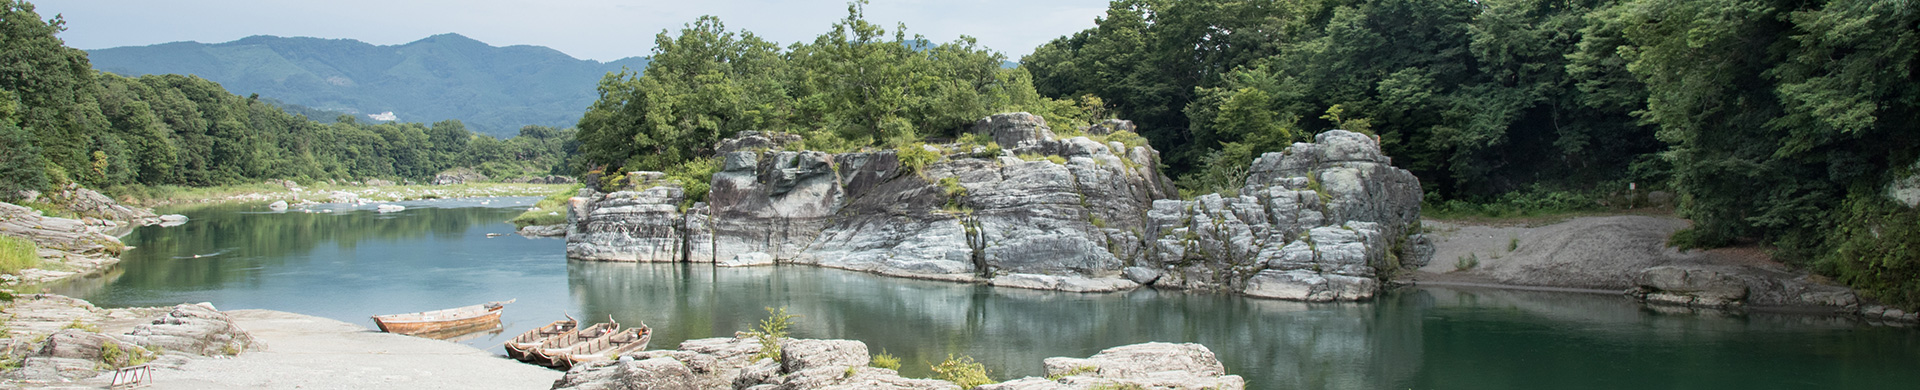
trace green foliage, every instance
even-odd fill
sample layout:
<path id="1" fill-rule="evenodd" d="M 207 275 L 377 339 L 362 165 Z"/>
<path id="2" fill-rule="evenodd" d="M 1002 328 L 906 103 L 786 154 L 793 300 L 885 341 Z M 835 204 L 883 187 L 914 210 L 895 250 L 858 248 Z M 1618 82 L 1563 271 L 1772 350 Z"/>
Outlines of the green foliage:
<path id="1" fill-rule="evenodd" d="M 99 331 L 97 326 L 93 324 L 84 322 L 80 319 L 76 318 L 71 322 L 63 327 L 63 329 L 75 329 L 87 332 L 97 333 Z"/>
<path id="2" fill-rule="evenodd" d="M 41 20 L 30 4 L 8 0 L 0 11 L 0 33 L 7 56 L 0 56 L 0 198 L 15 200 L 19 191 L 75 183 L 92 188 L 136 190 L 162 185 L 217 186 L 280 178 L 313 181 L 379 178 L 426 180 L 441 171 L 458 166 L 481 167 L 507 178 L 560 172 L 574 147 L 571 133 L 540 126 L 522 128 L 519 136 L 506 140 L 472 134 L 460 121 L 444 121 L 430 125 L 414 123 L 361 123 L 349 117 L 327 124 L 318 123 L 258 99 L 233 95 L 220 85 L 197 76 L 149 75 L 132 78 L 92 70 L 86 52 L 66 47 L 54 34 L 61 30 L 61 19 Z"/>
<path id="3" fill-rule="evenodd" d="M 789 330 L 793 324 L 793 318 L 798 316 L 788 314 L 785 307 L 778 308 L 766 307 L 770 317 L 761 320 L 757 328 L 747 333 L 757 339 L 760 346 L 759 351 L 753 356 L 753 360 L 766 359 L 771 359 L 777 362 L 782 360 L 781 349 L 782 342 L 789 334 Z"/>
<path id="4" fill-rule="evenodd" d="M 1250 145 L 1239 143 L 1227 143 L 1222 149 L 1210 152 L 1205 160 L 1204 169 L 1180 177 L 1175 183 L 1185 197 L 1216 193 L 1226 196 L 1238 196 L 1239 192 L 1245 185 L 1254 156 Z"/>
<path id="5" fill-rule="evenodd" d="M 1463 271 L 1473 269 L 1479 265 L 1479 260 L 1476 254 L 1470 253 L 1468 256 L 1457 258 L 1455 266 L 1456 271 Z"/>
<path id="6" fill-rule="evenodd" d="M 924 168 L 929 165 L 940 160 L 942 156 L 937 152 L 928 149 L 926 144 L 918 142 L 901 145 L 894 149 L 901 166 L 906 168 L 910 172 L 918 174 L 924 174 Z"/>
<path id="7" fill-rule="evenodd" d="M 874 355 L 870 361 L 870 366 L 872 367 L 896 370 L 900 369 L 901 361 L 898 357 L 883 350 L 878 354 Z"/>
<path id="8" fill-rule="evenodd" d="M 105 341 L 101 347 L 101 359 L 103 364 L 115 369 L 145 364 L 155 359 L 157 354 L 135 345 L 123 346 L 113 341 Z"/>
<path id="9" fill-rule="evenodd" d="M 1422 212 L 1427 217 L 1442 219 L 1527 217 L 1603 210 L 1598 195 L 1586 192 L 1551 190 L 1538 186 L 1533 186 L 1522 190 L 1505 193 L 1500 196 L 1469 200 L 1455 199 L 1425 203 Z M 1427 199 L 1440 199 L 1430 195 Z"/>
<path id="10" fill-rule="evenodd" d="M 644 73 L 612 74 L 600 83 L 600 97 L 580 121 L 580 141 L 586 164 L 622 170 L 660 170 L 686 160 L 711 156 L 714 143 L 744 130 L 788 132 L 802 135 L 807 148 L 835 152 L 877 145 L 907 145 L 929 137 L 956 135 L 976 119 L 995 112 L 1045 103 L 1032 91 L 1030 77 L 1021 69 L 1001 69 L 1002 55 L 979 47 L 974 39 L 967 37 L 939 45 L 905 33 L 904 27 L 889 31 L 864 19 L 864 1 L 849 5 L 848 15 L 810 43 L 797 43 L 783 49 L 748 32 L 728 32 L 717 18 L 704 17 L 680 30 L 677 37 L 664 31 L 657 36 L 653 60 Z"/>
<path id="11" fill-rule="evenodd" d="M 0 235 L 0 273 L 9 274 L 18 274 L 21 270 L 39 267 L 40 259 L 37 253 L 38 248 L 32 241 L 22 238 L 12 236 Z"/>
<path id="12" fill-rule="evenodd" d="M 1829 238 L 1836 249 L 1821 256 L 1815 268 L 1831 273 L 1866 296 L 1908 310 L 1920 309 L 1920 222 L 1920 209 L 1910 208 L 1886 199 L 1874 192 L 1859 192 L 1848 199 L 1841 209 L 1842 214 Z"/>
<path id="13" fill-rule="evenodd" d="M 534 204 L 533 210 L 524 212 L 507 222 L 515 224 L 516 228 L 528 226 L 540 226 L 566 223 L 568 216 L 568 200 L 579 192 L 583 185 L 575 185 L 553 193 Z"/>
<path id="14" fill-rule="evenodd" d="M 983 364 L 977 362 L 969 356 L 955 356 L 950 354 L 946 360 L 931 367 L 936 379 L 943 380 L 954 383 L 964 389 L 970 389 L 983 385 L 997 383 L 989 377 L 986 369 Z"/>
<path id="15" fill-rule="evenodd" d="M 967 189 L 961 185 L 957 177 L 945 177 L 937 181 L 937 185 L 941 188 L 946 201 L 944 208 L 949 211 L 960 211 L 963 207 L 963 200 L 968 194 Z"/>
<path id="16" fill-rule="evenodd" d="M 713 174 L 719 171 L 720 161 L 716 158 L 695 158 L 670 167 L 666 172 L 666 179 L 680 184 L 685 191 L 686 201 L 689 205 L 693 202 L 700 202 L 705 200 L 710 188 Z"/>

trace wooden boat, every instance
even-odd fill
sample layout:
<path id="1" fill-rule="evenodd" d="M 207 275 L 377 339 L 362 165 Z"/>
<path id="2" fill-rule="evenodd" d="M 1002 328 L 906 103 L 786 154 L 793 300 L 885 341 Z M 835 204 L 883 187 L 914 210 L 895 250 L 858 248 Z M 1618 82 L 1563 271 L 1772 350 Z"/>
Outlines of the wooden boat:
<path id="1" fill-rule="evenodd" d="M 486 336 L 497 335 L 504 331 L 502 323 L 496 320 L 469 327 L 460 327 L 412 334 L 410 336 L 456 342 L 460 342 Z"/>
<path id="2" fill-rule="evenodd" d="M 523 361 L 535 364 L 552 367 L 557 366 L 564 356 L 572 351 L 574 347 L 614 334 L 619 330 L 620 325 L 616 322 L 594 324 L 584 328 L 580 328 L 559 334 L 548 339 L 539 346 L 531 350 Z"/>
<path id="3" fill-rule="evenodd" d="M 572 350 L 555 360 L 555 367 L 564 370 L 569 370 L 572 366 L 598 361 L 612 360 L 624 353 L 634 351 L 644 350 L 651 339 L 652 333 L 650 328 L 643 324 L 636 328 L 628 328 L 606 337 L 602 337 L 576 345 Z"/>
<path id="4" fill-rule="evenodd" d="M 550 324 L 527 332 L 517 336 L 505 343 L 505 348 L 507 352 L 507 356 L 513 359 L 525 361 L 527 360 L 531 350 L 539 347 L 547 340 L 561 334 L 574 330 L 579 322 L 570 318 L 566 320 L 556 321 Z"/>
<path id="5" fill-rule="evenodd" d="M 371 316 L 381 331 L 406 335 L 462 328 L 476 327 L 498 322 L 500 313 L 505 305 L 512 303 L 516 300 L 511 300 L 449 309 L 413 313 Z"/>

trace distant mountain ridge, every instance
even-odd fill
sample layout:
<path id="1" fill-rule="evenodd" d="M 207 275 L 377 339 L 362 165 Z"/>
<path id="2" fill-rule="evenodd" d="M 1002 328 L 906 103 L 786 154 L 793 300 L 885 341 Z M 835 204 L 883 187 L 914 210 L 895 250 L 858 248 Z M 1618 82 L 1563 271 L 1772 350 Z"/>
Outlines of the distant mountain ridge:
<path id="1" fill-rule="evenodd" d="M 319 110 L 360 114 L 358 120 L 368 120 L 365 115 L 391 111 L 403 122 L 427 122 L 458 118 L 474 131 L 505 137 L 513 135 L 524 125 L 571 127 L 597 97 L 596 84 L 605 74 L 623 69 L 644 70 L 649 60 L 638 56 L 605 63 L 576 59 L 549 47 L 525 45 L 497 47 L 450 32 L 399 45 L 378 46 L 355 40 L 300 37 L 253 36 L 225 43 L 178 42 L 144 46 L 89 50 L 89 58 L 96 69 L 131 76 L 149 74 L 190 74 L 214 81 L 237 95 L 255 94 Z"/>

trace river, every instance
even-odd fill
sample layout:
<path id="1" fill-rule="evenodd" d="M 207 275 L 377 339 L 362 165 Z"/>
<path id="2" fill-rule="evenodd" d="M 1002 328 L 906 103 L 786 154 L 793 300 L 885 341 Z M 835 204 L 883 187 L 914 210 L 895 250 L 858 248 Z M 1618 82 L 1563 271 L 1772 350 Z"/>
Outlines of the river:
<path id="1" fill-rule="evenodd" d="M 1850 318 L 1768 313 L 1732 314 L 1656 311 L 1616 295 L 1438 288 L 1398 289 L 1367 303 L 1312 304 L 1147 289 L 1113 294 L 1074 294 L 905 279 L 801 266 L 718 269 L 703 265 L 602 263 L 565 260 L 562 239 L 519 237 L 505 221 L 528 207 L 536 197 L 401 202 L 409 208 L 394 214 L 327 204 L 335 213 L 267 212 L 261 206 L 227 205 L 185 211 L 191 220 L 181 227 L 142 227 L 123 239 L 132 247 L 120 267 L 104 275 L 50 287 L 53 292 L 84 298 L 104 307 L 157 306 L 208 301 L 223 309 L 272 309 L 327 317 L 373 327 L 370 315 L 429 310 L 517 298 L 503 313 L 503 331 L 459 341 L 501 354 L 499 344 L 517 334 L 569 315 L 585 320 L 614 319 L 629 325 L 643 322 L 657 329 L 651 348 L 670 349 L 687 339 L 731 336 L 765 318 L 767 307 L 784 307 L 797 316 L 793 337 L 855 339 L 902 358 L 904 376 L 925 377 L 928 365 L 958 354 L 982 360 L 997 380 L 1043 375 L 1042 359 L 1055 356 L 1084 357 L 1113 346 L 1152 341 L 1201 343 L 1212 349 L 1232 374 L 1243 375 L 1254 389 L 1715 388 L 1911 388 L 1920 382 L 1920 330 L 1866 325 Z"/>

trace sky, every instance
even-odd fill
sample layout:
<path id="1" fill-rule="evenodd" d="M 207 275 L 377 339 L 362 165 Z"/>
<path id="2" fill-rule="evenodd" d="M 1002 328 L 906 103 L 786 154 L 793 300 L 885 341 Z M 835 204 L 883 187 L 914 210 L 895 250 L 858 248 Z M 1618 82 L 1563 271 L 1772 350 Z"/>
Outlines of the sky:
<path id="1" fill-rule="evenodd" d="M 504 0 L 44 0 L 30 1 L 45 19 L 61 14 L 68 30 L 59 35 L 69 46 L 87 50 L 185 41 L 220 43 L 255 35 L 295 36 L 354 39 L 378 45 L 398 45 L 443 33 L 457 33 L 495 46 L 536 45 L 553 48 L 578 58 L 604 61 L 650 54 L 654 36 L 666 28 L 675 32 L 701 15 L 717 15 L 733 31 L 744 29 L 782 45 L 814 39 L 846 15 L 848 0 L 686 0 L 676 1 L 564 0 L 544 1 Z M 1015 60 L 1054 38 L 1092 27 L 1107 5 L 1106 0 L 986 0 L 982 1 L 874 0 L 866 8 L 866 19 L 892 31 L 897 22 L 905 22 L 909 34 L 919 34 L 939 43 L 967 35 Z"/>

